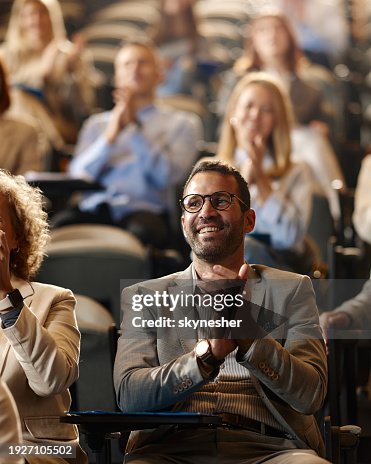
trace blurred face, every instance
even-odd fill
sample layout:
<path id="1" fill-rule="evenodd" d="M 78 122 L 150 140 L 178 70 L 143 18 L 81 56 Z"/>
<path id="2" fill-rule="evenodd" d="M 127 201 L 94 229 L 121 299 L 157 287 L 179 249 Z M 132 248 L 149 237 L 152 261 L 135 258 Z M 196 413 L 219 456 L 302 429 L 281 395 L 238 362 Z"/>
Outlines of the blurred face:
<path id="1" fill-rule="evenodd" d="M 255 49 L 262 62 L 269 67 L 271 58 L 284 58 L 286 55 L 290 45 L 290 39 L 287 31 L 285 25 L 281 22 L 279 18 L 271 17 L 268 17 L 257 20 L 253 27 L 252 42 Z"/>
<path id="2" fill-rule="evenodd" d="M 30 1 L 26 3 L 21 11 L 20 25 L 23 36 L 30 41 L 30 46 L 33 42 L 47 44 L 52 40 L 52 27 L 49 13 L 45 5 L 37 1 Z"/>
<path id="3" fill-rule="evenodd" d="M 5 234 L 8 245 L 9 250 L 16 249 L 18 246 L 14 229 L 12 223 L 10 213 L 9 205 L 5 196 L 0 193 L 0 228 Z"/>
<path id="4" fill-rule="evenodd" d="M 144 47 L 135 45 L 130 45 L 123 48 L 119 51 L 115 61 L 115 84 L 116 88 L 131 87 L 138 95 L 145 96 L 149 96 L 153 94 L 159 81 L 159 72 L 155 58 L 150 51 Z"/>
<path id="5" fill-rule="evenodd" d="M 240 202 L 235 198 L 228 209 L 221 211 L 215 209 L 211 204 L 209 198 L 206 198 L 202 209 L 196 213 L 189 213 L 184 211 L 182 217 L 182 224 L 185 237 L 190 245 L 195 256 L 204 261 L 212 263 L 220 263 L 223 259 L 235 256 L 243 256 L 244 238 L 246 232 L 250 232 L 254 226 L 254 213 L 252 209 L 244 213 L 241 209 Z M 204 173 L 199 173 L 194 176 L 188 185 L 184 195 L 198 193 L 196 194 L 208 195 L 220 191 L 226 191 L 238 195 L 238 187 L 237 182 L 233 176 L 226 176 L 216 172 L 208 172 Z"/>
<path id="6" fill-rule="evenodd" d="M 257 83 L 255 84 L 250 84 L 241 94 L 238 100 L 234 111 L 231 116 L 238 144 L 240 140 L 246 140 L 250 142 L 258 135 L 266 142 L 270 136 L 273 130 L 275 122 L 274 110 L 272 100 L 272 96 L 269 89 Z"/>
<path id="7" fill-rule="evenodd" d="M 180 14 L 187 9 L 192 2 L 192 0 L 164 0 L 163 5 L 163 9 L 165 13 L 171 16 L 172 15 L 176 15 Z"/>

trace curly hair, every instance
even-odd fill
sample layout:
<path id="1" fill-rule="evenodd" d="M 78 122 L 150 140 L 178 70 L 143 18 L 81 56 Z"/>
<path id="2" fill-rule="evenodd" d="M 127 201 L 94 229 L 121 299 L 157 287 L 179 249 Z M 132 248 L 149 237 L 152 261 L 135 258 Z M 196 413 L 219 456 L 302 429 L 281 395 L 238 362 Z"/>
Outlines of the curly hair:
<path id="1" fill-rule="evenodd" d="M 4 170 L 0 169 L 0 195 L 4 196 L 9 204 L 11 221 L 18 241 L 21 245 L 17 251 L 11 253 L 10 260 L 10 264 L 11 272 L 16 276 L 25 280 L 29 280 L 35 276 L 39 269 L 46 253 L 46 249 L 49 239 L 49 231 L 47 214 L 43 207 L 43 199 L 41 190 L 33 187 L 28 184 L 23 176 L 14 176 Z"/>

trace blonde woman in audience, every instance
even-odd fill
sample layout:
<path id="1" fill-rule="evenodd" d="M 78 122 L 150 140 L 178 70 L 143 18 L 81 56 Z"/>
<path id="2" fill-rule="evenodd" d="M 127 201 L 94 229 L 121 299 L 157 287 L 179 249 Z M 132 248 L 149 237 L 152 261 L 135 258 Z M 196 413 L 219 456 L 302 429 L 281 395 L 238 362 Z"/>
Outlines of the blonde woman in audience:
<path id="1" fill-rule="evenodd" d="M 292 159 L 307 163 L 311 170 L 316 192 L 327 197 L 332 215 L 335 220 L 340 219 L 340 207 L 338 198 L 331 185 L 336 179 L 345 189 L 345 180 L 333 147 L 342 129 L 343 102 L 336 81 L 329 71 L 322 67 L 309 62 L 298 45 L 295 37 L 287 18 L 277 10 L 265 9 L 246 27 L 247 34 L 244 53 L 241 58 L 237 60 L 232 70 L 225 77 L 225 82 L 221 92 L 221 103 L 225 108 L 226 97 L 239 79 L 250 72 L 265 71 L 281 81 L 290 97 L 294 113 L 294 124 L 291 129 L 292 153 Z"/>
<path id="2" fill-rule="evenodd" d="M 251 262 L 304 272 L 306 265 L 304 240 L 311 215 L 312 193 L 312 185 L 308 167 L 304 164 L 296 163 L 291 160 L 291 148 L 290 131 L 292 118 L 289 99 L 277 81 L 266 73 L 250 73 L 239 81 L 231 94 L 222 128 L 218 152 L 219 158 L 231 163 L 240 170 L 250 187 L 252 206 L 256 211 L 257 219 L 253 235 L 246 235 L 246 259 Z"/>
<path id="3" fill-rule="evenodd" d="M 24 443 L 32 444 L 39 443 L 54 445 L 70 445 L 76 452 L 76 458 L 58 457 L 54 454 L 47 457 L 48 464 L 66 463 L 83 464 L 87 462 L 86 455 L 79 446 L 77 428 L 73 425 L 60 423 L 59 417 L 70 408 L 71 398 L 68 389 L 77 378 L 80 342 L 80 336 L 77 326 L 75 314 L 75 299 L 70 290 L 31 281 L 37 273 L 43 259 L 48 238 L 47 216 L 42 207 L 43 199 L 40 191 L 28 185 L 23 176 L 13 176 L 0 169 L 0 360 L 2 377 L 13 396 L 19 412 Z M 38 455 L 27 455 L 27 464 L 37 464 L 44 462 Z"/>
<path id="4" fill-rule="evenodd" d="M 301 125 L 311 125 L 324 134 L 330 135 L 332 142 L 340 135 L 343 128 L 343 103 L 340 90 L 332 74 L 325 68 L 311 63 L 306 57 L 298 45 L 295 35 L 288 20 L 282 13 L 275 9 L 265 8 L 246 26 L 246 37 L 244 53 L 235 63 L 232 71 L 225 78 L 224 89 L 221 93 L 221 103 L 225 100 L 238 79 L 252 71 L 265 71 L 280 79 L 286 88 L 291 98 L 296 122 Z"/>
<path id="5" fill-rule="evenodd" d="M 61 8 L 57 0 L 15 0 L 12 9 L 5 41 L 1 48 L 0 55 L 8 68 L 10 78 L 14 91 L 14 113 L 29 113 L 38 118 L 40 124 L 48 134 L 50 140 L 59 148 L 65 143 L 74 143 L 79 129 L 84 118 L 92 112 L 95 103 L 94 80 L 96 74 L 85 58 L 82 43 L 75 44 L 67 40 Z"/>
<path id="6" fill-rule="evenodd" d="M 29 171 L 42 171 L 45 163 L 45 157 L 48 145 L 34 125 L 10 117 L 6 113 L 10 105 L 10 95 L 5 72 L 0 59 L 0 138 L 1 142 L 0 147 L 0 168 L 5 169 L 14 174 L 23 174 Z"/>

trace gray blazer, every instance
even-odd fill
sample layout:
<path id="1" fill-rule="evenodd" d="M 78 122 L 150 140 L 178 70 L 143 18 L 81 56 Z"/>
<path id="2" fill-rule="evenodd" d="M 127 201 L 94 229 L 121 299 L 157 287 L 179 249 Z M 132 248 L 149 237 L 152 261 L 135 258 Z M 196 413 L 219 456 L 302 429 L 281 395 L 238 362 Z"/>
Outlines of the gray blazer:
<path id="1" fill-rule="evenodd" d="M 369 331 L 371 330 L 371 277 L 364 285 L 361 291 L 354 297 L 344 302 L 338 307 L 336 308 L 335 312 L 346 312 L 349 316 L 351 320 L 351 324 L 350 329 L 361 330 L 361 329 Z"/>
<path id="2" fill-rule="evenodd" d="M 265 405 L 286 428 L 297 436 L 302 447 L 310 447 L 323 456 L 323 442 L 313 415 L 322 406 L 327 390 L 327 368 L 325 351 L 313 289 L 309 277 L 278 270 L 264 266 L 253 266 L 261 278 L 249 282 L 251 290 L 251 302 L 259 307 L 265 307 L 273 317 L 286 320 L 283 337 L 280 329 L 280 340 L 274 335 L 274 331 L 262 339 L 256 339 L 248 353 L 239 362 L 248 369 L 255 382 L 258 391 Z M 134 295 L 165 291 L 173 295 L 179 294 L 192 284 L 192 273 L 190 267 L 184 271 L 158 279 L 125 288 L 122 295 L 123 318 L 115 363 L 114 379 L 118 402 L 122 412 L 149 411 L 181 409 L 181 402 L 194 392 L 200 390 L 207 381 L 202 377 L 193 349 L 197 340 L 197 331 L 192 328 L 179 330 L 179 326 L 162 328 L 134 327 L 132 304 Z M 169 317 L 176 322 L 187 316 L 196 318 L 194 307 L 176 309 L 171 313 L 167 306 L 151 305 L 134 314 L 148 320 Z"/>

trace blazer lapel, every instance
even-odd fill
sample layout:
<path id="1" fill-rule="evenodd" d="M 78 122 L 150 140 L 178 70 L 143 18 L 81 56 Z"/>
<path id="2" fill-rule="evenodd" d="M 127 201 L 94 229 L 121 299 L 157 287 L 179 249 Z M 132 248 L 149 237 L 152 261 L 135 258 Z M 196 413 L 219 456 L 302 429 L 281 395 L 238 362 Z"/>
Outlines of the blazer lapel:
<path id="1" fill-rule="evenodd" d="M 12 277 L 11 282 L 13 287 L 18 289 L 22 295 L 24 299 L 24 303 L 28 306 L 32 303 L 33 290 L 30 284 L 23 280 Z M 4 334 L 0 331 L 0 374 L 2 374 L 4 368 L 5 362 L 9 353 L 10 345 L 7 339 Z"/>
<path id="2" fill-rule="evenodd" d="M 198 339 L 197 330 L 191 325 L 187 326 L 187 321 L 192 320 L 196 321 L 198 318 L 198 313 L 195 307 L 189 303 L 193 300 L 189 298 L 187 304 L 178 304 L 174 310 L 174 318 L 177 332 L 182 346 L 185 352 L 192 351 Z M 180 301 L 184 300 L 187 295 L 192 295 L 194 291 L 193 287 L 192 270 L 190 265 L 185 271 L 181 272 L 174 282 L 174 286 L 169 288 L 169 292 L 174 298 L 178 297 Z"/>

